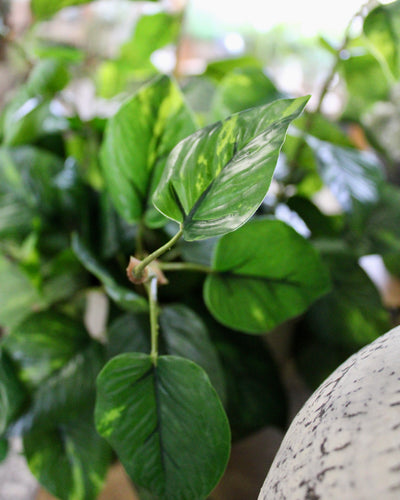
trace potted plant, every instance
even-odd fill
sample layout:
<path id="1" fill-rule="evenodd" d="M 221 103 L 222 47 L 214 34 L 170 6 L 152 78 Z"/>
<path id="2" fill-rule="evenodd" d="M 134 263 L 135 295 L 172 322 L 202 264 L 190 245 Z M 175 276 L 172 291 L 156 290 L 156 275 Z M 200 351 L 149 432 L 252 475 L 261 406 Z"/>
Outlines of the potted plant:
<path id="1" fill-rule="evenodd" d="M 326 81 L 316 112 L 303 112 L 309 96 L 289 97 L 282 94 L 254 60 L 240 59 L 211 63 L 201 78 L 159 76 L 150 61 L 151 54 L 176 38 L 181 17 L 164 12 L 140 18 L 133 37 L 117 57 L 100 65 L 96 80 L 103 95 L 135 87 L 110 118 L 84 119 L 74 111 L 58 113 L 56 105 L 65 104 L 65 89 L 77 71 L 85 67 L 85 54 L 75 48 L 50 45 L 39 38 L 27 53 L 30 73 L 2 112 L 0 160 L 0 322 L 4 329 L 0 349 L 0 432 L 3 449 L 9 437 L 21 434 L 29 467 L 42 485 L 60 499 L 95 499 L 102 488 L 107 470 L 117 456 L 143 498 L 206 499 L 218 482 L 229 459 L 230 443 L 268 425 L 287 426 L 287 403 L 279 369 L 261 335 L 292 318 L 298 318 L 292 350 L 304 379 L 314 386 L 351 353 L 389 329 L 389 317 L 372 282 L 359 265 L 360 256 L 378 252 L 392 263 L 400 248 L 398 217 L 400 190 L 385 178 L 383 164 L 393 165 L 391 157 L 368 129 L 375 151 L 362 151 L 342 128 L 322 115 L 320 108 L 333 76 Z M 335 52 L 334 74 L 340 70 L 349 89 L 350 102 L 344 117 L 366 130 L 360 109 L 349 105 L 357 96 L 349 61 L 359 55 L 342 60 L 343 50 L 362 43 L 346 37 L 344 46 Z M 391 61 L 374 56 L 381 49 L 376 34 L 383 9 L 399 10 L 398 2 L 368 13 L 363 27 L 372 49 L 367 55 L 371 70 L 385 72 Z M 107 305 L 104 336 L 99 340 L 88 332 L 84 318 L 93 289 L 100 292 Z M 324 185 L 332 191 L 342 208 L 338 215 L 326 215 L 315 202 L 315 195 Z M 67 3 L 36 0 L 31 3 L 37 24 Z M 207 104 L 194 98 L 211 89 L 213 97 Z M 109 86 L 108 74 L 122 77 Z"/>

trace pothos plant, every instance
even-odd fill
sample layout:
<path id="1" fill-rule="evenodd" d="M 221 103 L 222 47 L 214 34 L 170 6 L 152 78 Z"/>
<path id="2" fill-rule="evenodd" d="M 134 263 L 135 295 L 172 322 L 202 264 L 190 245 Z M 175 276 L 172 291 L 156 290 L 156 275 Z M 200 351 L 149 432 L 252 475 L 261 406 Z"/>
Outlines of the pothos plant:
<path id="1" fill-rule="evenodd" d="M 57 113 L 72 71 L 84 63 L 84 54 L 74 48 L 54 46 L 37 39 L 33 54 L 34 66 L 27 79 L 3 111 L 0 156 L 0 322 L 4 329 L 0 350 L 0 443 L 5 455 L 7 438 L 21 434 L 29 467 L 41 483 L 59 499 L 88 500 L 97 498 L 109 466 L 117 456 L 143 498 L 202 500 L 210 495 L 227 465 L 231 442 L 269 425 L 286 426 L 286 397 L 274 359 L 260 336 L 289 319 L 301 316 L 293 346 L 299 369 L 311 384 L 316 384 L 347 355 L 388 329 L 388 316 L 371 281 L 358 265 L 359 256 L 374 252 L 393 259 L 400 251 L 398 188 L 387 182 L 376 153 L 360 151 L 340 126 L 325 119 L 319 110 L 300 117 L 309 97 L 286 98 L 251 57 L 209 64 L 204 76 L 178 84 L 172 77 L 155 74 L 149 55 L 176 37 L 176 17 L 163 12 L 140 19 L 133 37 L 122 49 L 120 56 L 101 65 L 97 74 L 98 90 L 112 94 L 145 78 L 146 82 L 124 101 L 111 119 L 82 120 L 77 113 Z M 99 341 L 88 333 L 84 319 L 89 291 L 99 288 L 108 301 L 105 338 Z M 313 197 L 324 185 L 330 188 L 343 209 L 337 216 L 323 214 Z M 36 0 L 31 5 L 39 21 L 62 7 L 83 2 L 48 2 Z M 109 73 L 123 75 L 117 86 L 110 86 Z M 365 22 L 371 27 L 380 10 L 370 12 Z M 343 69 L 339 48 L 333 73 Z M 376 140 L 376 148 L 387 165 L 390 161 Z M 373 59 L 374 68 L 382 64 L 382 57 Z M 288 126 L 295 120 L 295 126 L 287 137 Z M 359 114 L 355 121 L 365 129 Z M 275 172 L 274 191 L 269 190 Z"/>

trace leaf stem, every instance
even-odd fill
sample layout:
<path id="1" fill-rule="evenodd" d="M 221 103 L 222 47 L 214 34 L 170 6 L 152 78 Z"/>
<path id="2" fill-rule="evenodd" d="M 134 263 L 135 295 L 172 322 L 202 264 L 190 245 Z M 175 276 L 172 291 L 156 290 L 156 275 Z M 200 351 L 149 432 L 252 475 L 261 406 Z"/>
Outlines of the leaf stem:
<path id="1" fill-rule="evenodd" d="M 151 349 L 150 356 L 154 365 L 157 366 L 158 350 L 158 336 L 159 330 L 158 319 L 159 309 L 158 311 L 157 288 L 157 276 L 153 273 L 145 284 L 145 287 L 148 295 L 149 303 L 150 320 L 151 338 Z"/>
<path id="2" fill-rule="evenodd" d="M 183 233 L 183 228 L 181 225 L 179 231 L 165 244 L 149 255 L 138 264 L 131 270 L 132 274 L 137 280 L 141 280 L 143 276 L 146 267 L 152 262 L 160 256 L 166 252 L 179 240 Z"/>
<path id="3" fill-rule="evenodd" d="M 213 272 L 213 269 L 207 266 L 199 264 L 194 263 L 180 262 L 175 262 L 171 263 L 167 262 L 159 262 L 159 268 L 164 271 L 188 271 L 201 272 L 209 274 Z"/>

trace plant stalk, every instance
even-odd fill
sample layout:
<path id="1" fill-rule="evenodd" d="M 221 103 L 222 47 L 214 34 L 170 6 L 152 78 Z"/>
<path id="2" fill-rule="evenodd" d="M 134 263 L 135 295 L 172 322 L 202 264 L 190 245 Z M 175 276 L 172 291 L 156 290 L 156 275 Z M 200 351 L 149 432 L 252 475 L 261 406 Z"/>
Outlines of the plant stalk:
<path id="1" fill-rule="evenodd" d="M 160 256 L 166 252 L 179 240 L 183 233 L 183 228 L 181 225 L 179 231 L 165 244 L 149 255 L 134 267 L 131 271 L 134 278 L 139 281 L 143 278 L 144 272 L 147 266 L 156 259 Z"/>
<path id="2" fill-rule="evenodd" d="M 209 274 L 213 273 L 213 269 L 207 266 L 199 264 L 194 263 L 178 262 L 159 262 L 159 268 L 164 271 L 186 271 L 201 272 Z"/>
<path id="3" fill-rule="evenodd" d="M 152 360 L 153 365 L 156 366 L 157 365 L 158 351 L 158 335 L 159 331 L 158 316 L 159 312 L 158 308 L 157 291 L 157 276 L 154 274 L 152 274 L 149 280 L 145 284 L 146 290 L 148 295 L 149 303 L 150 320 L 151 338 L 151 349 L 150 356 Z"/>

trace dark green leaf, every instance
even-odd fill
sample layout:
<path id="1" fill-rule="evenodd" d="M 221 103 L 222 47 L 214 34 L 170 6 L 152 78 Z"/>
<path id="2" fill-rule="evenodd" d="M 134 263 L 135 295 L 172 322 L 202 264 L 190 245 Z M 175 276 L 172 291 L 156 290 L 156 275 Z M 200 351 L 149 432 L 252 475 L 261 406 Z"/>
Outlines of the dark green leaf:
<path id="1" fill-rule="evenodd" d="M 292 120 L 299 116 L 309 97 L 305 97 L 291 100 L 280 100 L 268 105 L 241 112 L 201 130 L 182 141 L 175 147 L 168 159 L 164 173 L 154 196 L 154 204 L 166 216 L 183 224 L 185 240 L 203 239 L 233 231 L 246 222 L 254 213 L 264 198 L 270 184 L 287 128 Z"/>
<path id="2" fill-rule="evenodd" d="M 351 255 L 343 254 L 334 254 L 325 256 L 331 270 L 333 286 L 332 291 L 313 305 L 307 313 L 304 320 L 308 329 L 318 338 L 337 345 L 357 350 L 374 340 L 389 328 L 389 317 L 383 306 L 378 292 L 369 278 L 359 265 L 356 258 Z"/>
<path id="3" fill-rule="evenodd" d="M 4 345 L 19 369 L 20 378 L 30 385 L 36 386 L 53 373 L 61 368 L 90 342 L 90 338 L 82 325 L 69 317 L 55 312 L 42 312 L 30 316 L 20 323 L 4 341 Z"/>
<path id="4" fill-rule="evenodd" d="M 286 395 L 277 366 L 263 339 L 252 336 L 246 336 L 234 331 L 226 329 L 216 324 L 212 329 L 214 342 L 221 360 L 225 375 L 227 390 L 227 403 L 226 408 L 232 431 L 233 440 L 243 438 L 267 426 L 272 425 L 284 429 L 287 422 L 287 404 Z"/>
<path id="5" fill-rule="evenodd" d="M 4 349 L 0 347 L 0 437 L 6 429 L 9 423 L 15 418 L 26 398 L 26 392 L 22 384 L 17 377 L 16 370 Z"/>
<path id="6" fill-rule="evenodd" d="M 85 268 L 93 274 L 104 284 L 106 293 L 109 297 L 123 308 L 135 312 L 145 311 L 149 308 L 146 300 L 143 296 L 139 295 L 132 290 L 118 284 L 107 270 L 95 257 L 89 250 L 78 236 L 77 234 L 74 234 L 72 240 L 72 247 L 76 255 Z"/>
<path id="7" fill-rule="evenodd" d="M 380 5 L 369 13 L 364 22 L 363 31 L 371 45 L 373 51 L 377 58 L 382 64 L 386 71 L 390 71 L 394 78 L 398 79 L 400 75 L 400 2 L 396 1 L 386 5 Z"/>
<path id="8" fill-rule="evenodd" d="M 3 327 L 12 328 L 14 327 L 35 310 L 44 306 L 44 301 L 38 290 L 32 283 L 27 276 L 17 265 L 0 255 L 0 273 L 1 277 L 0 284 L 0 323 Z"/>
<path id="9" fill-rule="evenodd" d="M 346 211 L 351 211 L 354 207 L 355 201 L 362 204 L 375 203 L 379 198 L 379 192 L 384 180 L 382 167 L 378 159 L 374 154 L 354 149 L 337 146 L 325 141 L 321 141 L 313 137 L 308 137 L 308 143 L 313 149 L 318 165 L 321 177 L 332 192 L 342 207 Z"/>
<path id="10" fill-rule="evenodd" d="M 62 424 L 52 423 L 51 427 L 46 430 L 33 430 L 24 437 L 24 450 L 30 470 L 42 485 L 60 500 L 95 500 L 103 487 L 105 476 L 111 461 L 111 450 L 108 445 L 97 433 L 92 422 L 92 412 L 84 412 L 78 419 Z"/>
<path id="11" fill-rule="evenodd" d="M 313 238 L 324 237 L 329 237 L 336 238 L 340 237 L 341 230 L 343 227 L 344 222 L 341 216 L 329 216 L 321 212 L 317 206 L 313 202 L 306 198 L 301 196 L 292 196 L 287 203 L 288 207 L 298 213 L 311 232 Z"/>
<path id="12" fill-rule="evenodd" d="M 113 321 L 110 325 L 107 331 L 107 355 L 109 359 L 121 353 L 134 352 L 149 353 L 151 348 L 150 339 L 150 327 L 148 314 L 124 314 Z"/>
<path id="13" fill-rule="evenodd" d="M 234 113 L 257 106 L 261 106 L 279 98 L 283 97 L 269 78 L 264 73 L 260 68 L 250 66 L 243 68 L 237 69 L 225 76 L 220 83 L 214 96 L 213 105 L 213 116 L 215 120 L 222 120 Z"/>
<path id="14" fill-rule="evenodd" d="M 9 447 L 8 445 L 8 441 L 5 439 L 0 439 L 0 463 L 6 459 L 8 452 Z"/>
<path id="15" fill-rule="evenodd" d="M 302 313 L 318 298 L 329 290 L 329 281 L 328 274 L 317 253 L 310 243 L 302 237 L 293 229 L 280 221 L 269 219 L 258 219 L 250 222 L 238 230 L 221 238 L 216 247 L 213 264 L 214 273 L 207 277 L 204 288 L 204 298 L 209 310 L 218 321 L 231 328 L 249 333 L 265 333 L 286 320 Z"/>
<path id="16" fill-rule="evenodd" d="M 89 345 L 78 352 L 58 370 L 54 372 L 38 386 L 31 396 L 31 402 L 28 410 L 19 420 L 17 425 L 20 432 L 26 433 L 32 430 L 44 429 L 49 427 L 49 422 L 65 423 L 72 419 L 79 417 L 84 409 L 90 405 L 94 408 L 96 385 L 96 378 L 104 364 L 105 359 L 103 346 L 92 340 Z"/>
<path id="17" fill-rule="evenodd" d="M 98 430 L 113 446 L 132 480 L 160 498 L 173 500 L 179 498 L 204 499 L 216 485 L 224 470 L 229 456 L 230 440 L 229 426 L 221 404 L 206 375 L 201 368 L 190 361 L 178 357 L 166 356 L 159 357 L 155 366 L 149 356 L 142 354 L 123 354 L 110 361 L 98 377 L 98 398 L 95 415 Z"/>
<path id="18" fill-rule="evenodd" d="M 359 206 L 357 211 L 349 221 L 349 226 L 350 230 L 348 236 L 352 245 L 357 247 L 364 254 L 379 254 L 384 255 L 394 252 L 400 252 L 400 226 L 398 222 L 400 219 L 400 189 L 391 184 L 384 184 L 379 194 L 379 198 L 375 204 L 371 204 Z"/>
<path id="19" fill-rule="evenodd" d="M 226 398 L 225 382 L 219 358 L 215 349 L 211 341 L 206 327 L 199 316 L 182 304 L 167 306 L 162 309 L 159 320 L 163 339 L 167 353 L 183 357 L 188 359 L 196 363 L 204 369 L 209 377 L 220 398 L 224 402 Z"/>
<path id="20" fill-rule="evenodd" d="M 31 212 L 31 218 L 40 213 L 45 216 L 54 216 L 59 210 L 67 208 L 62 204 L 62 186 L 58 185 L 64 173 L 72 173 L 67 171 L 63 161 L 58 157 L 46 151 L 28 146 L 16 148 L 0 148 L 0 191 L 11 195 L 23 210 L 28 208 Z"/>
<path id="21" fill-rule="evenodd" d="M 177 143 L 195 130 L 192 116 L 185 104 L 178 88 L 169 78 L 164 76 L 144 87 L 132 98 L 124 104 L 108 124 L 102 148 L 101 156 L 105 180 L 116 209 L 129 222 L 140 221 L 144 215 L 148 225 L 156 227 L 165 224 L 165 219 L 151 206 L 151 197 L 158 183 L 164 168 L 167 156 Z"/>
<path id="22" fill-rule="evenodd" d="M 164 353 L 184 357 L 198 364 L 205 370 L 221 399 L 225 400 L 225 384 L 219 360 L 206 328 L 200 318 L 192 311 L 183 305 L 179 304 L 163 307 L 160 316 L 160 349 Z M 137 314 L 135 315 L 125 315 L 118 318 L 111 324 L 108 333 L 108 356 L 112 357 L 125 352 L 137 352 L 146 353 L 150 352 L 150 326 L 148 314 Z"/>

